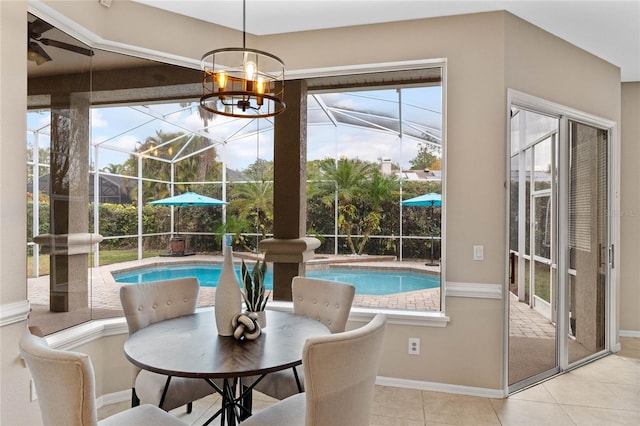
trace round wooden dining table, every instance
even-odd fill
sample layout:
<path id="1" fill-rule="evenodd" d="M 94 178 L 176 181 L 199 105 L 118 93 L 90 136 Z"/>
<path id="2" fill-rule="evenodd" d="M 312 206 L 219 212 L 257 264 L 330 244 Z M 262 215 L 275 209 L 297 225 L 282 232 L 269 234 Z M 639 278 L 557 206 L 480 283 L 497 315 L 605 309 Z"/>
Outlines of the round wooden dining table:
<path id="1" fill-rule="evenodd" d="M 286 312 L 266 311 L 266 326 L 258 338 L 250 341 L 239 341 L 232 337 L 218 336 L 214 313 L 212 310 L 158 322 L 141 329 L 130 335 L 124 345 L 125 356 L 133 364 L 143 369 L 172 377 L 200 378 L 207 381 L 222 397 L 222 407 L 205 425 L 221 414 L 221 424 L 233 425 L 250 411 L 250 397 L 253 386 L 268 373 L 301 365 L 303 348 L 307 338 L 331 334 L 329 329 L 316 320 Z M 222 388 L 214 383 L 212 379 L 224 379 Z M 240 379 L 251 377 L 258 379 L 247 384 Z"/>

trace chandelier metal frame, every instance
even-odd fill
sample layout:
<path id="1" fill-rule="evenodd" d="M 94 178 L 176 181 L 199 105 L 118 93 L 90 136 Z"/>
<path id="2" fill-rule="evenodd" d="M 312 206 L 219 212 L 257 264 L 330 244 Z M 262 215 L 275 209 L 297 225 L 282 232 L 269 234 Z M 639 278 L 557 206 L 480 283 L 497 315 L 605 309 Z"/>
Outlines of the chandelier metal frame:
<path id="1" fill-rule="evenodd" d="M 286 107 L 284 100 L 284 88 L 285 66 L 283 61 L 275 55 L 259 50 L 246 47 L 246 0 L 243 0 L 243 46 L 217 49 L 205 53 L 201 59 L 201 67 L 204 73 L 203 84 L 203 94 L 200 100 L 200 106 L 206 110 L 213 113 L 230 117 L 247 118 L 262 118 L 274 116 L 284 111 Z"/>

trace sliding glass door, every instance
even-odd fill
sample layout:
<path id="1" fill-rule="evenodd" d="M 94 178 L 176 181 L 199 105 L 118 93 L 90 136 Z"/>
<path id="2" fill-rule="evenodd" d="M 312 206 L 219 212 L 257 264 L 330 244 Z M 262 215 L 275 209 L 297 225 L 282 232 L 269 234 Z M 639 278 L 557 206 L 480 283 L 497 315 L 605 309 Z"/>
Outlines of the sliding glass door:
<path id="1" fill-rule="evenodd" d="M 510 139 L 511 153 L 510 165 L 509 282 L 508 384 L 510 392 L 523 388 L 604 353 L 607 345 L 609 282 L 613 265 L 613 247 L 610 229 L 609 128 L 577 120 L 549 109 L 539 111 L 513 103 L 511 107 Z"/>
<path id="2" fill-rule="evenodd" d="M 605 349 L 607 276 L 612 257 L 613 247 L 609 242 L 608 203 L 608 132 L 603 129 L 569 120 L 568 183 L 568 267 L 566 273 L 568 303 L 566 307 L 569 320 L 569 331 L 568 357 L 571 364 Z"/>
<path id="3" fill-rule="evenodd" d="M 510 278 L 509 368 L 508 373 L 510 386 L 517 383 L 525 385 L 556 373 L 558 369 L 557 302 L 558 296 L 556 259 L 557 253 L 557 144 L 560 122 L 557 118 L 513 106 L 511 114 L 511 169 Z"/>

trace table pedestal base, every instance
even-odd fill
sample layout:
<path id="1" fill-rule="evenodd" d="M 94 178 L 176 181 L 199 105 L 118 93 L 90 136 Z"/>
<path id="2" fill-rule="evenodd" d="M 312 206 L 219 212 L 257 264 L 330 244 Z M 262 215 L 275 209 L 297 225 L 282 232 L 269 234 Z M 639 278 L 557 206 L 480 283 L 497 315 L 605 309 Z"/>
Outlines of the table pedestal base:
<path id="1" fill-rule="evenodd" d="M 221 420 L 220 425 L 234 426 L 251 416 L 252 410 L 252 394 L 254 386 L 266 376 L 262 375 L 248 386 L 240 378 L 223 379 L 223 385 L 222 389 L 218 386 L 210 379 L 203 379 L 222 396 L 221 408 L 202 425 L 207 426 L 220 415 Z"/>

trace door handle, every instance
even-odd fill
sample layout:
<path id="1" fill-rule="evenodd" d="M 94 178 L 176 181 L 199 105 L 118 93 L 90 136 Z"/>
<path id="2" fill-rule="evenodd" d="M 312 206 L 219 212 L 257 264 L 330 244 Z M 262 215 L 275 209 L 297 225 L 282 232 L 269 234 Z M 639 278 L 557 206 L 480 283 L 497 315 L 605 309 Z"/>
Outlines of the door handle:
<path id="1" fill-rule="evenodd" d="M 608 258 L 609 264 L 611 269 L 614 269 L 614 246 L 613 244 L 608 247 Z"/>

